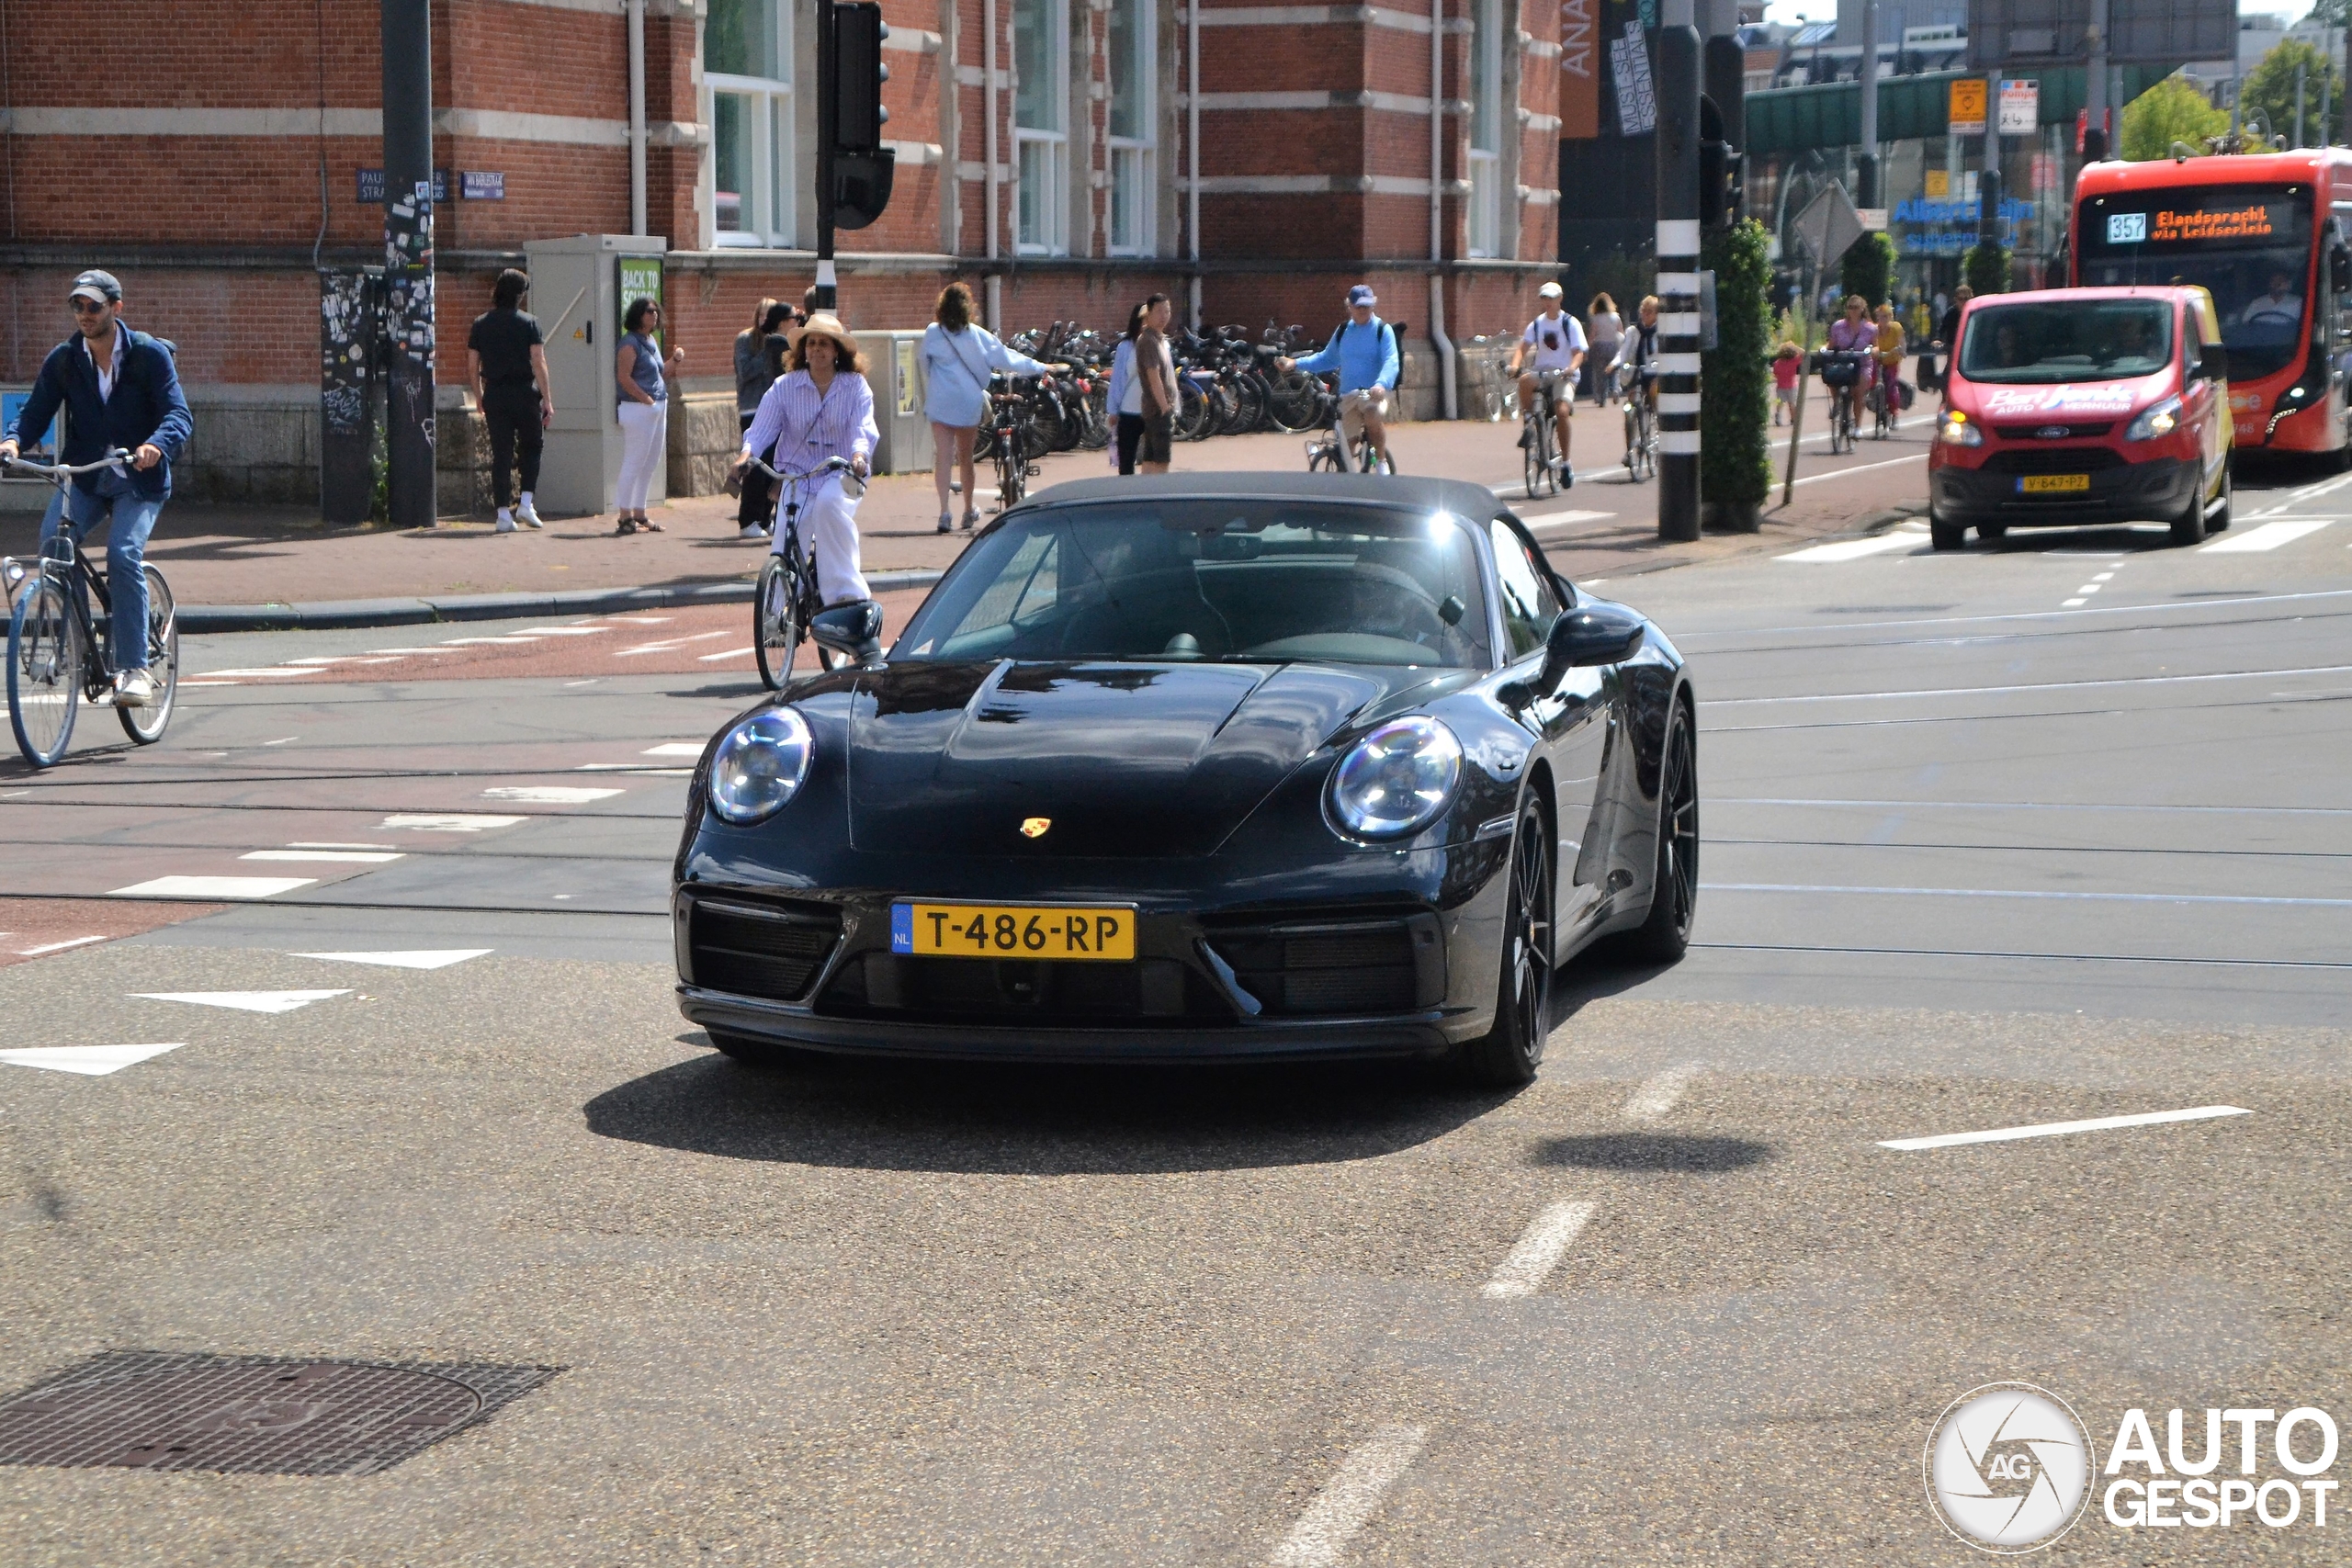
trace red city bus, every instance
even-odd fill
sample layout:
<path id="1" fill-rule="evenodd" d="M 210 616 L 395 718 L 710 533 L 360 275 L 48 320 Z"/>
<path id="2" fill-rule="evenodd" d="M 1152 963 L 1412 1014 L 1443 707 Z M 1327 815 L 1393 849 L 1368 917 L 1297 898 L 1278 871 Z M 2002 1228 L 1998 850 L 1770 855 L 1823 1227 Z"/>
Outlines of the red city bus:
<path id="1" fill-rule="evenodd" d="M 2075 286 L 2196 285 L 2210 290 L 2222 321 L 2236 447 L 2324 455 L 2352 468 L 2352 446 L 2347 446 L 2346 371 L 2352 355 L 2352 149 L 2316 149 L 2276 153 L 2092 164 L 2079 174 L 2072 232 L 2071 282 Z"/>

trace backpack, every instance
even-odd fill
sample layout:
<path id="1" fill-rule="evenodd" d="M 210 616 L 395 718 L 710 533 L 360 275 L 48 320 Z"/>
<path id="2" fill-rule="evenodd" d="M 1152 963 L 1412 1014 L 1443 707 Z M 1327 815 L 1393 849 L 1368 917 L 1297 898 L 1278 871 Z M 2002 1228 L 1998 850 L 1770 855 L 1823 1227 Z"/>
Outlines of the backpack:
<path id="1" fill-rule="evenodd" d="M 1388 349 L 1396 353 L 1401 377 L 1403 362 L 1401 351 L 1396 336 L 1396 324 L 1384 319 L 1381 324 Z M 1336 352 L 1336 347 L 1347 328 L 1354 323 L 1351 321 L 1343 321 L 1334 331 L 1327 345 L 1327 350 Z"/>

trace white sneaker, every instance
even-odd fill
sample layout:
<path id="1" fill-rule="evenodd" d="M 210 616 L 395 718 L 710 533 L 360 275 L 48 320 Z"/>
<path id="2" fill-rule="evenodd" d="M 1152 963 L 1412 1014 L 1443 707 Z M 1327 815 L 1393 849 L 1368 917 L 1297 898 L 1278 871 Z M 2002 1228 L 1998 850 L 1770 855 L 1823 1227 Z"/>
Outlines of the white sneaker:
<path id="1" fill-rule="evenodd" d="M 536 530 L 543 529 L 544 524 L 537 511 L 532 498 L 526 494 L 521 500 L 514 513 L 515 520 L 525 526 Z"/>
<path id="2" fill-rule="evenodd" d="M 770 536 L 767 531 L 757 524 L 745 524 L 741 528 L 739 537 L 746 541 L 765 540 Z"/>
<path id="3" fill-rule="evenodd" d="M 116 705 L 127 707 L 144 707 L 152 702 L 156 688 L 152 675 L 144 668 L 118 671 L 115 685 Z"/>
<path id="4" fill-rule="evenodd" d="M 515 523 L 510 510 L 501 509 L 497 514 L 495 531 L 500 534 L 510 534 L 515 531 Z"/>

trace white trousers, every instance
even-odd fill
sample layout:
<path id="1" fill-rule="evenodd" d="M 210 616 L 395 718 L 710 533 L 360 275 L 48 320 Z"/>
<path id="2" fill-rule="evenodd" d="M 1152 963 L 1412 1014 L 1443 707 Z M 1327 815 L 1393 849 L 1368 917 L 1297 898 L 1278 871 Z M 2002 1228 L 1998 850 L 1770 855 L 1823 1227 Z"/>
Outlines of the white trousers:
<path id="1" fill-rule="evenodd" d="M 619 405 L 618 415 L 624 440 L 624 453 L 617 480 L 616 509 L 626 513 L 644 510 L 649 488 L 666 437 L 667 401 L 649 405 L 628 400 Z"/>
<path id="2" fill-rule="evenodd" d="M 848 497 L 836 478 L 830 477 L 800 511 L 797 525 L 804 552 L 813 553 L 820 594 L 826 607 L 873 597 L 862 571 L 860 546 L 854 517 L 857 502 Z M 778 516 L 778 539 L 781 543 L 782 516 Z"/>

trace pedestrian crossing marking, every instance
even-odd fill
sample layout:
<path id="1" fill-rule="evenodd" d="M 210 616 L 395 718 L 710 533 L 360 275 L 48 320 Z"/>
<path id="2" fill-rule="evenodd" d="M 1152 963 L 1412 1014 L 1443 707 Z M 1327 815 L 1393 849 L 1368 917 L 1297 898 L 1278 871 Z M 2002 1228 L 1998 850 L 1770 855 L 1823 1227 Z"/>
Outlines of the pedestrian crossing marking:
<path id="1" fill-rule="evenodd" d="M 237 899 L 267 897 L 313 884 L 317 878 L 202 875 L 168 875 L 110 891 L 107 896 L 127 897 L 171 897 Z"/>
<path id="2" fill-rule="evenodd" d="M 2233 533 L 2202 547 L 2199 553 L 2239 553 L 2270 551 L 2328 526 L 2330 519 L 2269 522 L 2243 534 Z"/>
<path id="3" fill-rule="evenodd" d="M 641 755 L 651 757 L 677 757 L 698 758 L 704 749 L 706 742 L 696 741 L 679 741 L 658 744 L 643 751 Z"/>
<path id="4" fill-rule="evenodd" d="M 181 1047 L 185 1043 L 22 1048 L 0 1050 L 0 1064 L 91 1076 L 106 1076 Z"/>
<path id="5" fill-rule="evenodd" d="M 482 792 L 486 798 L 524 803 L 577 805 L 618 795 L 626 792 L 618 789 L 570 786 L 503 786 L 487 789 Z"/>
<path id="6" fill-rule="evenodd" d="M 317 990 L 190 992 L 187 993 L 131 993 L 140 999 L 157 999 L 269 1014 L 280 1014 L 295 1010 L 317 1001 L 349 994 L 349 989 Z"/>
<path id="7" fill-rule="evenodd" d="M 1836 541 L 1809 547 L 1778 557 L 1782 561 L 1813 564 L 1842 562 L 1901 549 L 1915 549 L 1927 542 L 1922 532 L 1898 528 L 1886 533 L 1862 538 Z"/>
<path id="8" fill-rule="evenodd" d="M 241 861 L 295 863 L 377 864 L 396 861 L 404 857 L 401 853 L 333 850 L 288 849 L 284 850 L 260 850 L 239 855 Z"/>
<path id="9" fill-rule="evenodd" d="M 318 960 L 370 964 L 424 970 L 439 969 L 491 953 L 492 949 L 462 949 L 458 950 L 408 950 L 404 951 L 298 953 L 290 955 Z"/>
<path id="10" fill-rule="evenodd" d="M 443 832 L 477 832 L 514 826 L 530 820 L 528 817 L 480 814 L 444 813 L 440 814 L 398 814 L 388 816 L 379 826 L 382 829 Z"/>

